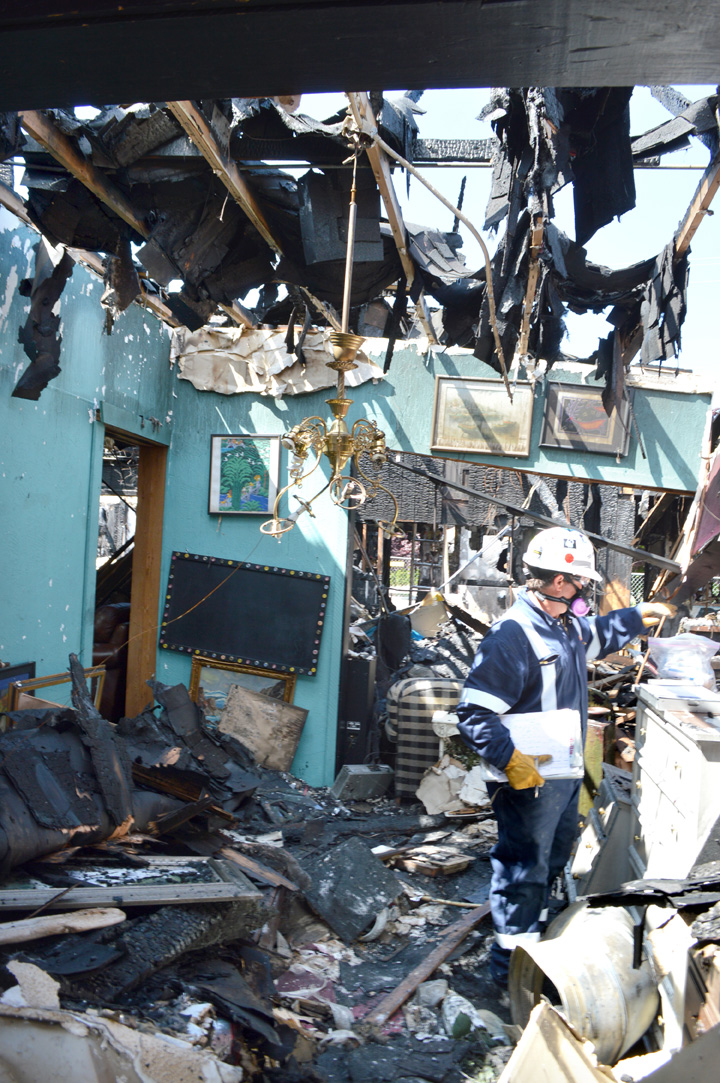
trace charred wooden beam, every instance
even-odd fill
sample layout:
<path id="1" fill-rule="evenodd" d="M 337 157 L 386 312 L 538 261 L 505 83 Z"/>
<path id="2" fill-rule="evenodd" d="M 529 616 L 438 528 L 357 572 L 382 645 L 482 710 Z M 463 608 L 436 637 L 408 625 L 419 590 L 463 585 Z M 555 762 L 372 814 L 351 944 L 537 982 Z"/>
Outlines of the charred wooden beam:
<path id="1" fill-rule="evenodd" d="M 145 222 L 137 213 L 129 200 L 104 174 L 83 157 L 68 137 L 58 129 L 46 115 L 40 112 L 24 110 L 19 113 L 23 128 L 50 153 L 52 157 L 94 194 L 98 199 L 146 241 L 151 231 Z M 153 304 L 147 291 L 143 290 L 143 299 L 149 307 L 174 326 L 179 326 L 179 322 L 165 305 L 160 309 L 160 302 Z M 235 305 L 223 308 L 238 325 L 252 325 L 252 319 Z"/>
<path id="2" fill-rule="evenodd" d="M 489 166 L 493 156 L 500 144 L 496 137 L 487 139 L 416 139 L 413 145 L 413 160 L 415 165 L 445 165 L 451 163 L 463 163 Z"/>
<path id="3" fill-rule="evenodd" d="M 521 360 L 527 356 L 531 317 L 536 295 L 540 269 L 539 258 L 543 242 L 544 226 L 544 220 L 542 214 L 536 214 L 533 219 L 530 241 L 528 277 L 521 324 L 520 333 L 518 338 L 517 355 Z"/>
<path id="4" fill-rule="evenodd" d="M 12 190 L 0 182 L 0 204 L 13 213 L 18 219 L 31 228 L 37 229 L 29 217 L 22 199 Z M 180 326 L 179 322 L 168 307 L 157 297 L 149 292 L 141 279 L 142 298 L 138 303 L 147 308 L 162 320 L 171 326 Z M 104 278 L 105 268 L 102 258 L 96 253 L 72 247 L 67 247 L 66 251 L 75 262 L 83 265 L 101 278 Z"/>
<path id="5" fill-rule="evenodd" d="M 409 999 L 419 985 L 432 975 L 451 953 L 465 938 L 490 912 L 490 903 L 485 903 L 475 908 L 452 925 L 439 945 L 417 966 L 407 975 L 405 979 L 366 1016 L 361 1020 L 365 1024 L 381 1026 Z"/>
<path id="6" fill-rule="evenodd" d="M 144 220 L 139 217 L 127 197 L 99 170 L 80 153 L 69 138 L 57 128 L 45 114 L 37 111 L 21 110 L 19 116 L 23 128 L 39 143 L 66 169 L 140 236 L 146 240 L 151 232 Z"/>
<path id="7" fill-rule="evenodd" d="M 277 254 L 282 255 L 282 247 L 280 241 L 273 233 L 252 191 L 235 163 L 222 148 L 216 136 L 204 116 L 190 100 L 167 102 L 167 107 L 179 122 L 192 142 L 199 150 L 214 172 L 246 214 L 265 241 Z"/>
<path id="8" fill-rule="evenodd" d="M 675 238 L 675 258 L 679 259 L 688 249 L 693 237 L 703 218 L 709 211 L 710 206 L 720 185 L 720 153 L 718 153 L 709 164 L 702 177 L 687 211 L 678 228 Z"/>
<path id="9" fill-rule="evenodd" d="M 389 223 L 407 282 L 407 289 L 410 290 L 415 278 L 415 267 L 409 254 L 407 236 L 402 214 L 393 185 L 390 165 L 386 156 L 375 142 L 366 147 L 366 152 L 378 186 L 388 218 Z M 365 92 L 348 92 L 347 95 L 356 124 L 361 130 L 368 122 L 375 128 L 376 124 L 368 96 Z M 415 306 L 417 315 L 430 343 L 437 343 L 437 339 L 429 319 L 422 291 Z"/>

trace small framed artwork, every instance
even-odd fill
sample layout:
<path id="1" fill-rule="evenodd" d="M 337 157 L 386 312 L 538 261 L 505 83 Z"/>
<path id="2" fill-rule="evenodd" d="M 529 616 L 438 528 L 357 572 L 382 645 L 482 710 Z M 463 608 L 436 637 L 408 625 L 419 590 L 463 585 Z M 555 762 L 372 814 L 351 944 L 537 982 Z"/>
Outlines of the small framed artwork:
<path id="1" fill-rule="evenodd" d="M 513 386 L 513 397 L 511 401 L 503 381 L 488 379 L 469 379 L 439 376 L 436 381 L 431 442 L 431 449 L 441 451 L 464 451 L 483 454 L 514 456 L 528 456 L 530 451 L 533 403 L 533 386 L 526 382 L 520 382 Z"/>
<path id="2" fill-rule="evenodd" d="M 220 434 L 211 436 L 211 446 L 209 514 L 254 514 L 267 515 L 272 513 L 278 487 L 280 452 L 280 436 L 251 434 L 241 435 Z"/>
<path id="3" fill-rule="evenodd" d="M 630 432 L 630 399 L 626 397 L 623 401 L 620 411 L 614 407 L 610 416 L 606 413 L 602 398 L 602 388 L 556 383 L 548 383 L 547 388 L 541 445 L 548 447 L 565 448 L 600 454 L 627 455 Z"/>
<path id="4" fill-rule="evenodd" d="M 15 682 L 28 680 L 35 677 L 35 662 L 29 662 L 21 664 L 11 665 L 0 668 L 0 715 L 12 709 L 11 702 L 13 698 L 13 686 Z"/>
<path id="5" fill-rule="evenodd" d="M 71 676 L 70 671 L 47 676 L 18 679 L 13 680 L 9 689 L 9 710 L 15 710 L 34 707 L 45 708 L 55 706 L 71 706 Z M 100 705 L 106 672 L 105 665 L 85 668 L 83 672 L 88 683 L 88 691 L 96 707 Z M 50 690 L 51 699 L 39 699 L 34 695 L 38 689 Z M 6 671 L 0 671 L 1 675 Z"/>
<path id="6" fill-rule="evenodd" d="M 195 655 L 192 660 L 191 677 L 189 689 L 190 697 L 202 708 L 207 722 L 214 724 L 219 721 L 226 704 L 229 691 L 236 686 L 288 703 L 293 703 L 296 673 L 286 674 L 238 663 L 220 661 Z"/>

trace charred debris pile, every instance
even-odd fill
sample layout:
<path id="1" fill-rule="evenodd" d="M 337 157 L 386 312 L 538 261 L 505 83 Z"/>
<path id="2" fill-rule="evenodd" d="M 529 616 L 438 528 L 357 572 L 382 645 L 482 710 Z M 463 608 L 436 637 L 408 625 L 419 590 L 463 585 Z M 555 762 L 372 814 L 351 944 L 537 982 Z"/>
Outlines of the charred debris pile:
<path id="1" fill-rule="evenodd" d="M 522 1043 L 508 1068 L 514 1042 L 556 1042 L 559 1060 L 575 1054 L 574 1037 L 548 1002 L 528 1020 L 517 1001 L 532 998 L 535 969 L 502 995 L 488 977 L 490 851 L 497 836 L 491 806 L 479 789 L 469 801 L 439 802 L 427 779 L 451 765 L 470 773 L 473 765 L 435 728 L 433 765 L 422 773 L 416 791 L 350 801 L 338 786 L 315 789 L 282 770 L 271 769 L 221 723 L 209 725 L 184 686 L 152 685 L 155 707 L 115 725 L 103 720 L 89 697 L 80 662 L 72 655 L 73 707 L 13 711 L 0 738 L 0 1020 L 5 1038 L 0 1061 L 24 1081 L 40 1078 L 58 1049 L 47 1040 L 54 1027 L 93 1065 L 82 1078 L 100 1081 L 109 1069 L 133 1082 L 204 1079 L 352 1083 L 405 1080 L 409 1083 L 456 1083 L 536 1079 L 522 1062 Z M 715 1023 L 719 888 L 714 868 L 702 867 L 699 880 L 639 882 L 587 900 L 615 936 L 614 913 L 649 903 L 698 933 L 691 972 L 699 976 L 691 1043 Z M 379 640 L 385 711 L 393 685 L 419 674 L 427 681 L 461 681 L 472 657 L 473 636 L 454 619 L 440 623 L 436 636 L 407 645 L 399 613 Z M 643 660 L 627 652 L 594 665 L 590 676 L 605 765 L 631 781 L 633 705 L 629 696 Z M 556 888 L 552 906 L 572 932 L 579 919 L 569 880 Z M 379 755 L 400 765 L 400 735 L 395 753 L 383 707 L 385 741 Z M 642 965 L 649 1013 L 662 977 Z M 587 782 L 591 804 L 595 789 L 590 758 Z"/>
<path id="2" fill-rule="evenodd" d="M 348 804 L 258 762 L 236 738 L 208 726 L 184 686 L 153 685 L 156 707 L 114 726 L 101 717 L 88 696 L 79 661 L 71 655 L 74 709 L 18 710 L 0 737 L 1 1015 L 12 1065 L 13 1025 L 56 1024 L 67 1031 L 80 1026 L 124 1064 L 139 1041 L 148 1046 L 163 1040 L 186 1057 L 172 1078 L 352 1080 L 389 1079 L 459 1081 L 470 1063 L 496 1078 L 509 1054 L 508 1018 L 483 980 L 490 848 L 495 837 L 489 810 L 462 822 L 386 798 Z"/>

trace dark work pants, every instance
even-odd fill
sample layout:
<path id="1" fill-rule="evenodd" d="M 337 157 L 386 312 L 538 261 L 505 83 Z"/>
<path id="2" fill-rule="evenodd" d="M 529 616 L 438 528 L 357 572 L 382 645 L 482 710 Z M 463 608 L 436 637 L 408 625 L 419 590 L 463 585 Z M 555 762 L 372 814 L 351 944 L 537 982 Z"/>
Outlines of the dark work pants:
<path id="1" fill-rule="evenodd" d="M 546 906 L 550 888 L 567 863 L 578 831 L 578 802 L 581 780 L 558 780 L 549 782 L 537 789 L 514 790 L 507 784 L 487 783 L 498 825 L 498 841 L 490 854 L 493 871 L 490 894 L 491 910 L 496 937 L 491 953 L 491 972 L 494 980 L 506 985 L 512 947 L 524 940 L 539 938 L 541 913 Z"/>

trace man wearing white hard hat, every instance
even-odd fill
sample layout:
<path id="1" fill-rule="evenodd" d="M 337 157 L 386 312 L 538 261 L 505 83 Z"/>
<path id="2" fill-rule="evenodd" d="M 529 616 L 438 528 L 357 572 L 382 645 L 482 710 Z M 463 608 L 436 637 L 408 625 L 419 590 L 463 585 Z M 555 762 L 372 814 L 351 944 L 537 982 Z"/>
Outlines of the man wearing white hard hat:
<path id="1" fill-rule="evenodd" d="M 493 872 L 490 895 L 495 936 L 490 963 L 492 978 L 506 986 L 512 949 L 523 942 L 539 939 L 550 888 L 569 858 L 578 828 L 578 802 L 581 779 L 569 777 L 545 779 L 542 772 L 551 773 L 550 756 L 524 754 L 515 745 L 501 717 L 534 716 L 549 734 L 568 717 L 567 709 L 578 713 L 581 738 L 584 743 L 588 712 L 587 661 L 617 650 L 671 610 L 664 606 L 647 603 L 591 618 L 586 597 L 591 582 L 600 582 L 593 547 L 586 535 L 571 528 L 555 527 L 540 531 L 523 555 L 529 578 L 512 606 L 483 638 L 456 709 L 462 739 L 507 781 L 487 783 L 498 824 L 498 842 L 491 853 Z"/>

